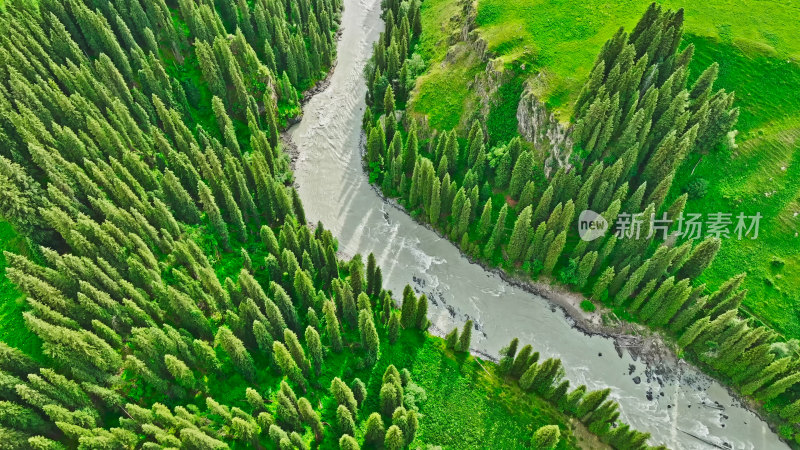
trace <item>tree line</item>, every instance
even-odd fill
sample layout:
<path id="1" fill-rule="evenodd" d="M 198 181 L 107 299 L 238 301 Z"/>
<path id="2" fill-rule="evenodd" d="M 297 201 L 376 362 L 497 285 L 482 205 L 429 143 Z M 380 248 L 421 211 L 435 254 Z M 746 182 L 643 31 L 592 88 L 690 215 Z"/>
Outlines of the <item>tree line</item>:
<path id="1" fill-rule="evenodd" d="M 762 403 L 775 421 L 785 424 L 780 433 L 787 439 L 800 439 L 797 410 L 800 403 L 800 353 L 770 329 L 737 314 L 746 291 L 740 288 L 744 274 L 733 277 L 714 291 L 695 281 L 712 262 L 722 244 L 716 236 L 697 241 L 673 236 L 664 242 L 646 218 L 668 219 L 673 233 L 686 204 L 687 194 L 666 202 L 675 175 L 690 152 L 708 152 L 729 143 L 740 111 L 733 106 L 734 94 L 714 87 L 719 65 L 712 64 L 691 84 L 687 75 L 695 47 L 680 47 L 683 30 L 683 10 L 671 11 L 652 4 L 631 32 L 620 29 L 601 49 L 590 75 L 575 102 L 571 135 L 575 144 L 567 161 L 541 156 L 547 151 L 517 138 L 488 148 L 484 127 L 478 120 L 463 135 L 457 130 L 422 130 L 416 119 L 403 112 L 407 90 L 402 79 L 368 83 L 370 108 L 362 122 L 367 137 L 364 160 L 371 179 L 387 195 L 398 198 L 414 218 L 429 223 L 459 246 L 464 253 L 513 273 L 554 278 L 673 337 L 684 354 L 744 393 Z M 638 239 L 617 237 L 613 232 L 591 242 L 578 239 L 575 216 L 588 209 L 598 212 L 610 224 L 623 213 L 643 215 Z M 380 79 L 390 52 L 384 43 L 393 41 L 390 35 L 375 46 L 372 62 L 367 69 L 367 80 Z"/>

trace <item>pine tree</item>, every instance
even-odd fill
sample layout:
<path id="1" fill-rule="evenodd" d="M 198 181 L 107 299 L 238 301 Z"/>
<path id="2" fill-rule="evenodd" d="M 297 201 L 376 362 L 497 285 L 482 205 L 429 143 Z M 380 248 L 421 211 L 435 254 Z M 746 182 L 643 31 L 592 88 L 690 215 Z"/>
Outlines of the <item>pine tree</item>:
<path id="1" fill-rule="evenodd" d="M 606 399 L 610 392 L 610 388 L 605 388 L 607 389 L 592 391 L 586 394 L 581 402 L 578 406 L 575 416 L 584 420 L 588 414 L 589 414 L 599 407 Z"/>
<path id="2" fill-rule="evenodd" d="M 225 223 L 211 191 L 201 180 L 198 185 L 199 197 L 206 215 L 210 221 L 217 236 L 219 236 L 220 242 L 225 250 L 229 250 L 230 248 L 229 238 L 226 224 Z"/>
<path id="3" fill-rule="evenodd" d="M 509 188 L 509 195 L 513 198 L 518 198 L 526 185 L 532 177 L 534 167 L 532 153 L 524 150 L 515 163 L 511 177 Z"/>
<path id="4" fill-rule="evenodd" d="M 384 114 L 387 116 L 394 113 L 395 107 L 395 99 L 393 90 L 391 86 L 388 86 L 384 95 L 383 104 L 384 110 Z M 391 140 L 391 138 L 388 139 Z"/>
<path id="5" fill-rule="evenodd" d="M 512 166 L 513 162 L 511 153 L 506 150 L 502 155 L 495 170 L 495 185 L 501 189 L 505 189 L 508 185 L 512 172 Z"/>
<path id="6" fill-rule="evenodd" d="M 519 261 L 526 251 L 527 250 L 530 237 L 531 227 L 530 221 L 532 213 L 532 208 L 529 206 L 522 211 L 516 222 L 510 238 L 507 250 L 510 261 Z"/>
<path id="7" fill-rule="evenodd" d="M 334 351 L 338 353 L 342 351 L 343 347 L 339 321 L 336 316 L 334 303 L 326 299 L 323 309 L 325 317 L 327 333 Z"/>
<path id="8" fill-rule="evenodd" d="M 340 378 L 336 377 L 332 381 L 330 387 L 330 391 L 339 405 L 343 405 L 353 415 L 357 415 L 357 401 L 356 401 L 352 391 Z"/>
<path id="9" fill-rule="evenodd" d="M 439 222 L 441 203 L 440 181 L 438 177 L 434 177 L 430 192 L 430 198 L 428 202 L 428 221 L 432 224 L 436 224 Z"/>
<path id="10" fill-rule="evenodd" d="M 552 182 L 547 188 L 542 195 L 531 219 L 531 223 L 537 224 L 545 220 L 548 213 L 550 211 L 550 207 L 554 193 L 553 188 Z"/>
<path id="11" fill-rule="evenodd" d="M 465 199 L 458 216 L 458 221 L 453 231 L 453 237 L 456 238 L 461 237 L 465 237 L 470 223 L 472 210 L 472 201 L 469 199 Z"/>
<path id="12" fill-rule="evenodd" d="M 492 200 L 490 197 L 485 204 L 480 218 L 479 225 L 479 237 L 484 238 L 488 232 L 491 224 L 492 210 Z"/>
<path id="13" fill-rule="evenodd" d="M 388 323 L 388 331 L 389 341 L 392 345 L 395 343 L 399 336 L 401 322 L 400 315 L 394 312 L 390 312 L 390 317 Z"/>
<path id="14" fill-rule="evenodd" d="M 309 401 L 305 397 L 298 399 L 298 411 L 302 421 L 310 426 L 315 435 L 316 442 L 320 442 L 323 437 L 323 426 L 318 413 L 314 411 Z"/>
<path id="15" fill-rule="evenodd" d="M 505 374 L 510 371 L 513 364 L 519 342 L 518 338 L 513 338 L 509 345 L 501 349 L 499 353 L 502 357 L 498 365 L 499 372 Z"/>
<path id="16" fill-rule="evenodd" d="M 366 423 L 365 440 L 366 443 L 377 446 L 384 442 L 386 432 L 383 421 L 380 414 L 373 412 L 368 418 Z"/>
<path id="17" fill-rule="evenodd" d="M 306 381 L 300 368 L 284 344 L 278 341 L 273 341 L 273 351 L 274 359 L 283 374 L 299 387 L 304 393 L 306 390 Z"/>
<path id="18" fill-rule="evenodd" d="M 376 292 L 375 281 L 376 262 L 374 254 L 371 252 L 369 253 L 366 271 L 366 283 L 367 281 L 366 291 L 367 295 L 373 296 L 378 294 L 380 292 Z"/>
<path id="19" fill-rule="evenodd" d="M 397 425 L 391 425 L 386 432 L 384 442 L 384 447 L 388 450 L 398 450 L 402 449 L 405 445 L 405 439 L 401 430 Z"/>
<path id="20" fill-rule="evenodd" d="M 597 259 L 598 254 L 595 250 L 586 254 L 582 257 L 580 262 L 578 266 L 577 275 L 577 287 L 582 290 L 593 270 Z"/>
<path id="21" fill-rule="evenodd" d="M 360 407 L 367 396 L 367 390 L 365 385 L 359 378 L 355 378 L 351 384 L 351 389 L 359 407 Z"/>
<path id="22" fill-rule="evenodd" d="M 497 220 L 495 223 L 490 239 L 490 242 L 500 243 L 504 239 L 505 231 L 505 222 L 507 214 L 507 204 L 504 204 L 501 209 Z"/>
<path id="23" fill-rule="evenodd" d="M 777 397 L 798 383 L 800 383 L 800 372 L 794 372 L 788 374 L 764 387 L 760 391 L 756 392 L 756 397 L 763 401 L 769 401 Z"/>
<path id="24" fill-rule="evenodd" d="M 339 442 L 339 448 L 342 450 L 360 450 L 360 447 L 355 439 L 351 435 L 345 434 L 340 437 Z"/>
<path id="25" fill-rule="evenodd" d="M 373 321 L 371 311 L 365 310 L 362 309 L 359 314 L 359 333 L 361 337 L 361 342 L 367 353 L 367 361 L 371 364 L 377 361 L 380 347 L 379 337 Z"/>
<path id="26" fill-rule="evenodd" d="M 241 340 L 234 335 L 228 327 L 220 327 L 215 337 L 215 346 L 221 347 L 228 355 L 238 371 L 248 380 L 251 381 L 255 378 L 255 367 L 252 359 Z"/>
<path id="27" fill-rule="evenodd" d="M 548 248 L 543 264 L 543 273 L 547 274 L 551 274 L 566 243 L 566 231 L 563 231 L 558 234 Z"/>
<path id="28" fill-rule="evenodd" d="M 428 309 L 428 300 L 425 294 L 422 294 L 417 301 L 416 305 L 415 318 L 415 326 L 423 331 L 427 330 L 430 322 L 427 317 Z"/>
<path id="29" fill-rule="evenodd" d="M 535 185 L 533 181 L 528 181 L 525 185 L 519 197 L 519 200 L 517 204 L 517 209 L 521 211 L 522 210 L 529 206 L 533 206 L 535 200 L 536 194 L 536 189 Z"/>
<path id="30" fill-rule="evenodd" d="M 548 425 L 539 428 L 533 435 L 531 443 L 532 448 L 544 450 L 555 449 L 560 439 L 560 431 L 558 425 Z"/>
<path id="31" fill-rule="evenodd" d="M 509 375 L 515 378 L 519 378 L 530 366 L 529 361 L 531 358 L 532 348 L 530 344 L 526 344 L 520 351 L 515 358 L 511 367 L 509 371 Z"/>
<path id="32" fill-rule="evenodd" d="M 403 328 L 409 328 L 413 326 L 416 319 L 417 301 L 416 295 L 410 285 L 406 285 L 403 292 L 403 301 L 401 307 L 401 314 L 400 318 Z"/>
<path id="33" fill-rule="evenodd" d="M 172 355 L 164 355 L 164 362 L 168 371 L 177 382 L 180 385 L 188 389 L 194 388 L 196 381 L 194 375 L 191 370 L 183 361 Z"/>
<path id="34" fill-rule="evenodd" d="M 709 237 L 695 247 L 688 259 L 677 273 L 677 278 L 688 278 L 692 279 L 698 277 L 711 263 L 719 250 L 721 243 L 720 239 L 715 237 Z"/>
<path id="35" fill-rule="evenodd" d="M 458 327 L 456 327 L 445 336 L 446 348 L 449 349 L 456 350 L 458 345 L 459 339 Z"/>
<path id="36" fill-rule="evenodd" d="M 459 336 L 455 351 L 462 352 L 469 352 L 470 348 L 472 332 L 473 324 L 473 320 L 467 320 L 464 325 L 462 331 Z"/>
<path id="37" fill-rule="evenodd" d="M 283 334 L 284 338 L 284 342 L 287 348 L 298 367 L 301 369 L 304 375 L 308 375 L 310 368 L 310 363 L 302 347 L 296 334 L 291 329 L 285 329 Z"/>
<path id="38" fill-rule="evenodd" d="M 343 405 L 339 405 L 336 412 L 338 427 L 340 433 L 344 435 L 351 435 L 355 434 L 355 423 L 353 419 L 352 415 L 348 409 Z"/>
<path id="39" fill-rule="evenodd" d="M 780 414 L 782 418 L 790 422 L 797 423 L 800 416 L 800 398 L 791 404 L 782 409 Z"/>
<path id="40" fill-rule="evenodd" d="M 305 331 L 305 340 L 308 347 L 311 358 L 314 365 L 315 373 L 319 375 L 321 371 L 323 360 L 323 351 L 320 337 L 316 329 L 311 326 L 308 326 Z"/>

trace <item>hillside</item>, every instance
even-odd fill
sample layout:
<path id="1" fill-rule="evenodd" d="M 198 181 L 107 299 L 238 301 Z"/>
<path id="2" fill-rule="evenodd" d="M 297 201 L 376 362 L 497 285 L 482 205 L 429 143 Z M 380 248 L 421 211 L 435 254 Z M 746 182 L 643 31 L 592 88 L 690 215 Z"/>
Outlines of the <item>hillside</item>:
<path id="1" fill-rule="evenodd" d="M 795 181 L 781 184 L 756 205 L 745 205 L 741 193 L 769 183 L 750 179 L 737 163 L 761 173 L 768 162 L 790 157 L 796 146 L 791 128 L 781 133 L 781 150 L 751 136 L 753 126 L 773 127 L 768 118 L 791 111 L 793 100 L 776 99 L 780 111 L 765 112 L 765 96 L 792 91 L 796 62 L 778 60 L 778 50 L 756 45 L 748 28 L 738 34 L 724 27 L 718 39 L 691 34 L 691 13 L 651 3 L 631 27 L 612 27 L 587 4 L 478 3 L 425 2 L 419 45 L 397 72 L 392 69 L 394 45 L 377 46 L 373 65 L 368 68 L 370 114 L 366 114 L 363 125 L 367 136 L 365 159 L 372 180 L 419 222 L 427 223 L 456 244 L 464 254 L 520 280 L 562 285 L 587 296 L 581 306 L 606 323 L 637 322 L 659 332 L 684 357 L 737 390 L 768 413 L 785 439 L 800 439 L 794 412 L 799 404 L 798 342 L 793 331 L 798 319 L 795 291 L 784 293 L 785 283 L 796 283 Z M 575 64 L 605 26 L 604 44 L 597 44 L 578 88 L 564 88 L 581 70 Z M 588 210 L 595 211 L 594 224 L 613 224 L 615 232 L 586 235 L 574 225 Z M 768 181 L 777 185 L 797 169 L 787 161 Z M 406 69 L 422 57 L 428 68 L 415 79 Z M 736 92 L 723 84 L 744 84 L 745 100 L 738 103 Z M 783 78 L 759 77 L 774 66 Z M 766 22 L 760 30 L 768 30 L 778 22 Z M 691 229 L 691 218 L 703 222 Z M 735 263 L 729 252 L 739 252 Z M 793 52 L 790 44 L 779 51 Z M 723 189 L 722 199 L 712 197 Z"/>
<path id="2" fill-rule="evenodd" d="M 309 225 L 279 133 L 302 115 L 301 96 L 327 76 L 334 66 L 342 1 L 270 0 L 208 2 L 145 0 L 106 2 L 44 0 L 34 5 L 23 1 L 2 2 L 0 26 L 6 32 L 0 46 L 0 240 L 2 244 L 0 306 L 0 449 L 308 448 L 358 448 L 479 447 L 488 441 L 504 448 L 596 448 L 598 436 L 619 447 L 647 449 L 649 436 L 620 422 L 617 402 L 609 399 L 610 390 L 569 385 L 559 358 L 540 359 L 532 347 L 512 340 L 497 364 L 470 356 L 473 323 L 469 321 L 444 340 L 428 333 L 428 299 L 407 287 L 401 298 L 386 289 L 374 255 L 341 257 L 336 237 L 320 223 Z"/>
<path id="3" fill-rule="evenodd" d="M 744 271 L 749 274 L 744 283 L 749 292 L 742 308 L 791 339 L 800 337 L 800 256 L 794 251 L 800 243 L 800 186 L 797 181 L 797 150 L 800 145 L 800 101 L 796 95 L 786 95 L 800 85 L 800 41 L 789 24 L 796 22 L 800 7 L 779 2 L 742 3 L 723 0 L 697 3 L 662 2 L 664 7 L 685 8 L 683 48 L 691 44 L 695 47 L 689 78 L 693 80 L 714 61 L 719 62 L 719 75 L 714 86 L 736 93 L 736 106 L 740 108 L 736 149 L 727 148 L 688 158 L 676 177 L 669 199 L 678 198 L 693 182 L 708 183 L 704 197 L 688 199 L 687 211 L 763 214 L 758 241 L 726 239 L 714 265 L 701 277 L 711 288 Z M 489 101 L 491 108 L 485 116 L 490 142 L 505 142 L 516 134 L 516 105 L 526 79 L 535 78 L 534 92 L 563 123 L 572 120 L 572 107 L 601 46 L 620 26 L 630 29 L 650 1 L 624 2 L 579 1 L 531 2 L 480 0 L 473 3 L 474 35 L 485 42 L 492 68 L 506 77 Z M 470 45 L 463 43 L 463 2 L 425 1 L 426 32 L 419 52 L 431 68 L 417 82 L 410 110 L 437 129 L 468 128 L 481 101 L 472 86 L 476 75 L 486 73 L 486 64 Z"/>

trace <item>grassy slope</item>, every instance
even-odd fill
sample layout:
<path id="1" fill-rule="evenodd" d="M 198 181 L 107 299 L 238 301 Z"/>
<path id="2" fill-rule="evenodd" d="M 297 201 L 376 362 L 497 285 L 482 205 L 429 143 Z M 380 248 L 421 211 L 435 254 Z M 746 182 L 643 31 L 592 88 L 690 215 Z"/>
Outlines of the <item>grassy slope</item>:
<path id="1" fill-rule="evenodd" d="M 479 61 L 461 45 L 448 60 L 450 64 L 440 64 L 445 60 L 450 43 L 449 39 L 458 26 L 457 21 L 450 20 L 460 14 L 461 8 L 457 2 L 452 0 L 427 0 L 421 3 L 423 33 L 417 50 L 426 62 L 430 63 L 429 70 L 418 78 L 413 96 L 414 100 L 412 109 L 428 113 L 429 123 L 435 129 L 450 129 L 456 126 L 464 114 L 464 106 L 471 101 L 472 95 L 468 86 L 480 68 Z"/>
<path id="2" fill-rule="evenodd" d="M 716 86 L 735 91 L 741 112 L 737 150 L 705 156 L 690 177 L 699 156 L 690 159 L 679 175 L 671 195 L 676 197 L 693 177 L 703 177 L 711 183 L 706 197 L 688 202 L 687 212 L 760 212 L 763 217 L 758 241 L 725 241 L 716 262 L 703 278 L 713 288 L 734 274 L 747 270 L 749 274 L 745 286 L 750 292 L 744 307 L 790 338 L 800 338 L 800 258 L 795 249 L 800 248 L 800 215 L 800 185 L 798 151 L 800 132 L 800 100 L 795 92 L 800 83 L 800 42 L 794 30 L 800 7 L 777 1 L 739 2 L 724 0 L 697 2 L 666 0 L 659 2 L 665 7 L 686 9 L 684 46 L 693 42 L 697 48 L 691 69 L 693 78 L 714 61 L 720 62 L 720 74 Z M 477 24 L 491 51 L 518 74 L 509 82 L 515 86 L 500 89 L 501 100 L 491 110 L 487 124 L 490 134 L 508 136 L 516 122 L 512 116 L 521 79 L 538 70 L 543 81 L 537 91 L 562 120 L 569 120 L 571 102 L 575 99 L 601 47 L 620 25 L 631 30 L 651 0 L 617 2 L 598 0 L 478 0 Z M 458 73 L 474 73 L 484 66 L 465 57 L 440 66 L 446 52 L 449 18 L 459 11 L 454 0 L 428 0 L 424 3 L 423 42 L 427 43 L 422 55 L 432 68 L 418 83 L 411 109 L 415 113 L 428 115 L 431 126 L 448 129 L 457 124 L 470 102 L 467 85 L 458 85 Z M 527 70 L 518 70 L 523 63 Z"/>
<path id="3" fill-rule="evenodd" d="M 412 374 L 412 379 L 426 391 L 427 400 L 421 403 L 420 431 L 416 442 L 433 444 L 448 448 L 476 448 L 491 442 L 494 448 L 519 448 L 525 446 L 536 429 L 547 424 L 558 424 L 563 435 L 558 448 L 576 448 L 576 441 L 568 427 L 568 418 L 537 397 L 520 392 L 518 388 L 502 381 L 495 373 L 495 364 L 481 363 L 466 354 L 455 355 L 444 349 L 444 341 L 437 338 L 427 338 L 416 332 L 405 332 L 397 343 L 390 346 L 382 333 L 382 356 L 374 368 L 352 374 L 343 373 L 342 379 L 348 380 L 355 376 L 361 377 L 370 391 L 376 393 L 380 390 L 381 378 L 390 361 L 399 368 L 406 367 Z M 359 415 L 364 422 L 370 412 L 379 409 L 377 394 L 367 399 Z M 338 367 L 353 366 L 344 364 Z"/>

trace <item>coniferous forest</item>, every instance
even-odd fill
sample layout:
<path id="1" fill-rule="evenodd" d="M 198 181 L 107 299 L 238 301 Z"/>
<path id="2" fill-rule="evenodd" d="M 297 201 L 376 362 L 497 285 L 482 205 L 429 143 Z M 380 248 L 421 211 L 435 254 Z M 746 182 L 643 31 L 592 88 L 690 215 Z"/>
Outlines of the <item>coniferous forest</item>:
<path id="1" fill-rule="evenodd" d="M 395 198 L 416 220 L 429 224 L 459 247 L 465 255 L 523 280 L 550 280 L 585 294 L 588 311 L 601 304 L 626 320 L 641 323 L 671 339 L 679 353 L 766 410 L 788 440 L 800 442 L 798 407 L 800 403 L 800 354 L 788 349 L 797 345 L 765 325 L 738 312 L 747 292 L 742 286 L 746 273 L 737 274 L 714 290 L 697 280 L 714 260 L 723 241 L 717 236 L 685 239 L 673 237 L 690 194 L 686 193 L 666 202 L 677 173 L 688 156 L 732 144 L 739 113 L 734 93 L 713 87 L 720 67 L 715 61 L 690 82 L 689 69 L 695 46 L 680 46 L 684 24 L 684 10 L 671 10 L 652 3 L 630 31 L 621 28 L 604 43 L 574 103 L 570 135 L 573 144 L 567 153 L 543 148 L 518 136 L 504 142 L 489 138 L 485 121 L 478 119 L 462 129 L 436 129 L 406 111 L 413 95 L 424 95 L 414 88 L 415 44 L 425 32 L 415 20 L 407 20 L 400 3 L 387 1 L 386 30 L 377 44 L 366 72 L 369 109 L 362 120 L 366 139 L 363 162 L 371 180 L 386 196 Z M 584 210 L 596 211 L 610 224 L 624 215 L 662 218 L 673 227 L 652 229 L 653 223 L 643 219 L 635 240 L 610 233 L 591 241 L 578 238 L 577 216 Z"/>
<path id="2" fill-rule="evenodd" d="M 4 303 L 20 297 L 14 313 L 3 317 L 4 342 L 0 342 L 0 448 L 208 449 L 229 448 L 404 448 L 442 445 L 469 435 L 476 447 L 491 439 L 505 447 L 574 448 L 576 427 L 616 448 L 647 449 L 649 436 L 624 425 L 609 389 L 591 391 L 563 380 L 564 370 L 556 357 L 539 361 L 539 353 L 515 339 L 503 351 L 498 365 L 469 357 L 472 322 L 441 339 L 428 334 L 428 300 L 407 287 L 401 297 L 383 288 L 381 269 L 372 254 L 344 259 L 337 253 L 337 239 L 320 223 L 308 225 L 279 134 L 300 115 L 303 92 L 325 77 L 333 65 L 342 3 L 336 0 L 177 1 L 144 0 L 45 2 L 3 2 L 0 92 L 0 214 L 13 229 L 17 249 L 4 254 L 7 278 L 14 286 Z M 384 76 L 395 79 L 420 30 L 419 1 L 387 5 L 387 25 L 400 24 L 388 40 L 389 56 Z M 455 401 L 493 416 L 502 427 L 490 430 L 466 412 L 454 418 L 448 408 Z"/>
<path id="3" fill-rule="evenodd" d="M 662 442 L 628 424 L 612 389 L 570 382 L 561 359 L 520 339 L 512 339 L 495 360 L 473 350 L 473 333 L 480 328 L 470 318 L 442 337 L 431 331 L 430 298 L 407 284 L 401 293 L 389 290 L 376 254 L 344 254 L 334 233 L 306 215 L 283 132 L 302 119 L 304 104 L 335 70 L 344 9 L 368 6 L 340 0 L 0 0 L 0 233 L 2 244 L 0 299 L 0 449 L 225 449 L 582 448 L 663 449 Z M 589 242 L 578 239 L 574 223 L 580 210 L 592 209 L 611 222 L 626 211 L 677 217 L 684 211 L 688 195 L 671 198 L 670 189 L 684 160 L 731 142 L 740 114 L 734 93 L 714 87 L 720 67 L 714 62 L 698 77 L 689 76 L 694 46 L 681 46 L 684 12 L 651 5 L 633 29 L 609 36 L 573 106 L 571 152 L 544 159 L 542 149 L 518 137 L 498 142 L 478 119 L 467 129 L 436 129 L 405 112 L 428 65 L 420 57 L 432 0 L 384 0 L 380 5 L 384 26 L 361 81 L 367 85 L 364 162 L 370 180 L 420 221 L 428 223 L 474 259 L 518 277 L 555 281 L 669 337 L 682 356 L 732 387 L 779 428 L 786 441 L 800 442 L 800 359 L 780 333 L 737 313 L 746 295 L 741 274 L 712 290 L 699 280 L 719 252 L 721 240 L 618 239 L 611 235 Z"/>

